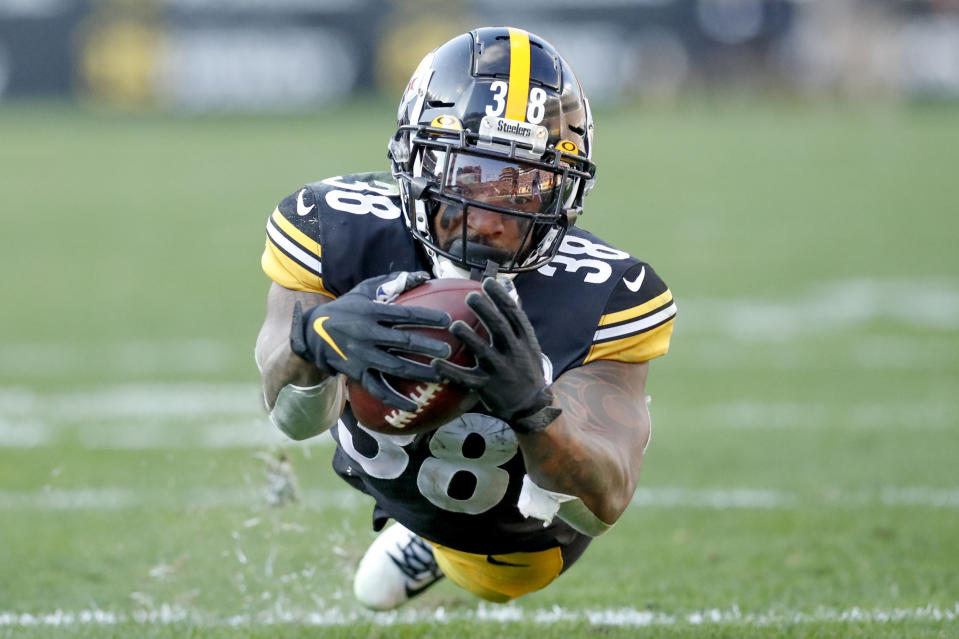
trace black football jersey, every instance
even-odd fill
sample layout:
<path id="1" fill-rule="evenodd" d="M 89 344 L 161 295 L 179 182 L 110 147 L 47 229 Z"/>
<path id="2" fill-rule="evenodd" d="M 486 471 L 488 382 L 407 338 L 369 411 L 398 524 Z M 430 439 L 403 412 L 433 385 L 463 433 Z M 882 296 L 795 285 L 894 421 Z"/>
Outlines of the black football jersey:
<path id="1" fill-rule="evenodd" d="M 557 518 L 546 527 L 541 520 L 524 518 L 516 506 L 526 472 L 515 434 L 506 423 L 482 412 L 481 406 L 432 432 L 413 435 L 390 436 L 370 431 L 357 422 L 348 405 L 333 431 L 337 446 L 333 464 L 337 473 L 352 485 L 375 498 L 380 515 L 392 517 L 424 538 L 466 552 L 493 554 L 540 550 L 583 542 L 582 536 Z M 568 232 L 556 257 L 540 270 L 517 274 L 513 282 L 542 347 L 546 376 L 554 380 L 568 370 L 601 359 L 640 363 L 664 354 L 668 349 L 676 308 L 669 289 L 650 266 L 575 226 Z M 282 201 L 269 219 L 262 268 L 273 281 L 289 289 L 321 293 L 336 298 L 366 278 L 395 271 L 431 270 L 429 263 L 406 228 L 401 211 L 397 185 L 389 173 L 366 173 L 335 177 L 306 185 Z"/>

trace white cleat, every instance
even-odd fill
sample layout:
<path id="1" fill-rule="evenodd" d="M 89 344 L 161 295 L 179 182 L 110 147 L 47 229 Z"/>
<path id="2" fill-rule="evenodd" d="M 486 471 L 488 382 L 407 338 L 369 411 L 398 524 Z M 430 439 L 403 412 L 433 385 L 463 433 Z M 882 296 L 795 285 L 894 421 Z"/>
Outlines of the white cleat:
<path id="1" fill-rule="evenodd" d="M 376 538 L 360 561 L 354 580 L 354 594 L 360 603 L 375 610 L 389 610 L 400 606 L 421 593 L 442 578 L 443 574 L 434 558 L 432 548 L 421 538 L 398 523 L 394 523 Z"/>

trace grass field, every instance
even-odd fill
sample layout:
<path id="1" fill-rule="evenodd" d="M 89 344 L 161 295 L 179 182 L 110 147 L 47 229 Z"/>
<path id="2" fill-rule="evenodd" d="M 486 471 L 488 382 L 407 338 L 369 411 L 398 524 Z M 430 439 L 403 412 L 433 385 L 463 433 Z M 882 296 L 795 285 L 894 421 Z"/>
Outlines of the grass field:
<path id="1" fill-rule="evenodd" d="M 507 606 L 484 605 L 445 582 L 399 613 L 368 613 L 353 602 L 349 584 L 353 567 L 371 539 L 368 502 L 332 476 L 329 442 L 284 443 L 261 412 L 252 349 L 268 285 L 258 266 L 266 217 L 279 199 L 309 180 L 383 166 L 394 105 L 361 103 L 306 118 L 192 118 L 97 115 L 49 105 L 0 105 L 0 235 L 3 239 L 0 338 L 0 637 L 536 637 L 950 637 L 959 634 L 959 136 L 959 109 L 723 103 L 598 112 L 598 183 L 581 224 L 651 262 L 671 286 L 681 308 L 671 353 L 651 366 L 654 434 L 634 505 L 573 569 L 549 588 Z M 281 508 L 268 506 L 265 454 L 289 452 L 303 493 L 299 503 Z"/>

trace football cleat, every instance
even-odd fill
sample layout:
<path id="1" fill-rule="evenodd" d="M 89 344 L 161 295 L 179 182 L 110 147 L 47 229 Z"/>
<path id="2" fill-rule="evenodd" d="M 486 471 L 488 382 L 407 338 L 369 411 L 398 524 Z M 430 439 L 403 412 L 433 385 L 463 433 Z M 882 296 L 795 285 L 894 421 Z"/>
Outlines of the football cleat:
<path id="1" fill-rule="evenodd" d="M 373 610 L 389 610 L 400 606 L 423 592 L 442 578 L 443 574 L 434 557 L 432 548 L 421 538 L 398 523 L 394 523 L 377 537 L 360 561 L 354 580 L 354 594 L 359 602 Z"/>

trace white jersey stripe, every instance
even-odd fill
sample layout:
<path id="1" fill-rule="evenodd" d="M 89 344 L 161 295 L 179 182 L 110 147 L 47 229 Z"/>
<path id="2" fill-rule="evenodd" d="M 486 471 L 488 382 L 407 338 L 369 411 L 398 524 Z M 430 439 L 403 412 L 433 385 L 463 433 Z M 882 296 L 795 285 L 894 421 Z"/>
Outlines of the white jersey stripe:
<path id="1" fill-rule="evenodd" d="M 267 223 L 267 232 L 271 240 L 279 247 L 309 269 L 318 274 L 322 274 L 322 269 L 320 260 L 307 252 L 284 236 L 271 220 Z"/>
<path id="2" fill-rule="evenodd" d="M 601 329 L 596 331 L 593 340 L 595 342 L 639 332 L 650 327 L 658 324 L 668 319 L 676 314 L 676 305 L 673 303 L 667 307 L 649 316 L 624 324 Z"/>

